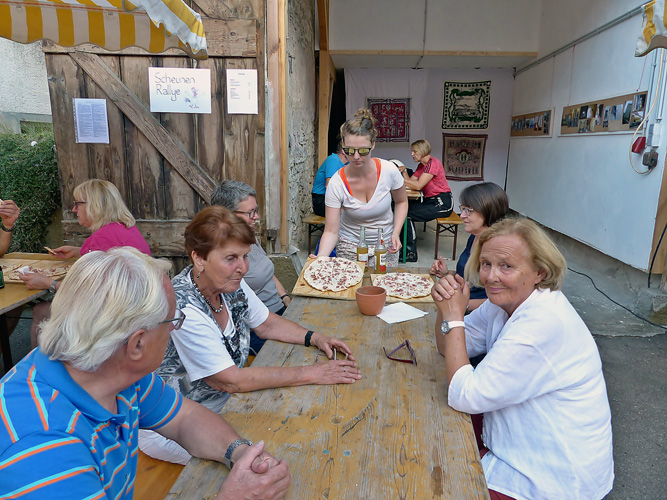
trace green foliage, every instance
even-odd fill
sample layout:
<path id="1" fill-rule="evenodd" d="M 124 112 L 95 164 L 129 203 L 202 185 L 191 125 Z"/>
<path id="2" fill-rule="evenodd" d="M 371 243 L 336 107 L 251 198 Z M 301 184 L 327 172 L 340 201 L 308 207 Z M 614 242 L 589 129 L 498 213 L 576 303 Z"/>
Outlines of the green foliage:
<path id="1" fill-rule="evenodd" d="M 12 238 L 11 251 L 34 252 L 42 252 L 47 228 L 54 210 L 60 205 L 60 196 L 58 170 L 52 128 L 37 127 L 26 130 L 24 134 L 0 134 L 0 198 L 13 200 L 21 210 Z M 34 140 L 36 145 L 30 146 Z"/>

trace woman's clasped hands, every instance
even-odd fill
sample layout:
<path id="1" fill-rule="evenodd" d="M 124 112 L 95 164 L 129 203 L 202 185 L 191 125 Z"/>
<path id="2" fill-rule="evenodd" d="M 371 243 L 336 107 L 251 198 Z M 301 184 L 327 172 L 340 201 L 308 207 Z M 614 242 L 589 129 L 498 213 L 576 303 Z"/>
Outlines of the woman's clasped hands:
<path id="1" fill-rule="evenodd" d="M 461 276 L 457 275 L 448 274 L 438 280 L 432 288 L 431 294 L 439 310 L 442 314 L 443 318 L 463 318 L 469 302 L 470 292 L 470 285 Z"/>

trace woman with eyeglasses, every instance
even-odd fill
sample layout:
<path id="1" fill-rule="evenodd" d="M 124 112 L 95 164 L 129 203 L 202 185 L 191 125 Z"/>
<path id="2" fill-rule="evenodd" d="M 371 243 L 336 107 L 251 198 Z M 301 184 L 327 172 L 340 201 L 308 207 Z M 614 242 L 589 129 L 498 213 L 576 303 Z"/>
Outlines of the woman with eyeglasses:
<path id="1" fill-rule="evenodd" d="M 441 217 L 445 218 L 452 214 L 453 202 L 451 189 L 448 183 L 442 163 L 436 158 L 431 155 L 431 144 L 425 139 L 421 139 L 411 143 L 411 157 L 419 165 L 410 177 L 405 166 L 399 168 L 405 180 L 405 184 L 407 188 L 422 192 L 423 196 L 421 200 L 413 200 L 409 202 L 406 244 L 406 262 L 416 262 L 418 258 L 416 240 L 415 222 L 427 222 Z"/>
<path id="2" fill-rule="evenodd" d="M 243 277 L 246 283 L 270 311 L 281 316 L 291 302 L 291 298 L 285 288 L 275 274 L 275 267 L 255 237 L 248 256 L 249 269 Z M 224 180 L 214 191 L 211 197 L 211 205 L 223 206 L 233 212 L 247 224 L 256 235 L 256 224 L 259 219 L 257 208 L 256 191 L 246 183 L 233 180 Z M 251 337 L 250 348 L 252 353 L 257 354 L 265 342 L 251 330 Z"/>
<path id="3" fill-rule="evenodd" d="M 265 389 L 316 384 L 354 383 L 362 377 L 349 347 L 342 340 L 309 330 L 270 311 L 243 280 L 248 268 L 248 256 L 256 237 L 248 224 L 223 206 L 211 206 L 198 213 L 185 229 L 185 248 L 193 263 L 172 279 L 178 306 L 187 317 L 180 329 L 172 331 L 164 360 L 156 372 L 169 385 L 187 397 L 219 413 L 232 393 L 247 392 Z M 262 338 L 320 348 L 330 360 L 334 355 L 334 349 L 349 358 L 316 362 L 310 365 L 289 367 L 245 366 L 249 354 L 250 328 Z M 154 458 L 185 464 L 191 456 L 176 443 L 150 431 L 140 433 L 140 448 Z"/>
<path id="4" fill-rule="evenodd" d="M 355 113 L 354 117 L 343 124 L 340 129 L 340 135 L 343 141 L 343 152 L 349 163 L 333 175 L 327 187 L 325 196 L 326 212 L 325 228 L 317 256 L 329 256 L 335 246 L 337 256 L 356 261 L 356 250 L 360 237 L 361 227 L 365 227 L 366 241 L 369 247 L 369 267 L 374 267 L 375 259 L 370 250 L 378 244 L 378 230 L 381 230 L 388 252 L 386 265 L 390 267 L 398 265 L 398 252 L 401 247 L 400 234 L 408 209 L 407 197 L 403 178 L 395 165 L 389 161 L 372 157 L 371 153 L 374 148 L 377 131 L 375 127 L 375 119 L 369 110 L 361 108 Z M 395 204 L 393 213 L 391 207 L 392 200 Z"/>
<path id="5" fill-rule="evenodd" d="M 505 191 L 496 184 L 491 182 L 485 182 L 469 186 L 462 191 L 459 198 L 461 212 L 460 216 L 464 223 L 464 229 L 470 235 L 465 250 L 461 253 L 457 262 L 455 271 L 450 271 L 442 257 L 435 260 L 429 272 L 439 278 L 443 277 L 447 274 L 456 274 L 463 277 L 472 250 L 476 247 L 480 235 L 494 223 L 506 217 L 509 210 L 509 200 Z M 488 298 L 484 287 L 472 286 L 470 292 L 470 298 L 467 313 L 478 307 Z"/>
<path id="6" fill-rule="evenodd" d="M 151 256 L 150 247 L 137 228 L 135 220 L 122 198 L 116 186 L 107 180 L 92 179 L 77 185 L 73 192 L 74 202 L 72 211 L 76 214 L 79 224 L 93 231 L 81 247 L 65 245 L 53 250 L 55 257 L 65 260 L 78 257 L 94 250 L 106 251 L 111 248 L 125 246 L 133 247 L 147 255 Z M 29 289 L 49 289 L 52 293 L 58 289 L 60 282 L 37 272 L 19 275 Z M 50 315 L 50 300 L 35 305 L 33 309 L 33 320 L 31 330 L 31 343 L 34 348 L 37 344 L 38 328 L 40 323 Z"/>

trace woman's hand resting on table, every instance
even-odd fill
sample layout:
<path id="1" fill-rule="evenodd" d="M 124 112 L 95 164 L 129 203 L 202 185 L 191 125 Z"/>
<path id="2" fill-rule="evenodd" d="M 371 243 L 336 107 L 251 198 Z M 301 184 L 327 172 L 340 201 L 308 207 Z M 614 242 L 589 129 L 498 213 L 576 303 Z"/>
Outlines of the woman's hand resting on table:
<path id="1" fill-rule="evenodd" d="M 317 362 L 310 367 L 313 371 L 313 383 L 321 385 L 344 383 L 353 383 L 363 378 L 353 356 L 351 350 L 347 344 L 339 339 L 318 333 L 314 333 L 310 341 L 311 345 L 315 346 L 322 350 L 331 361 L 323 362 Z M 334 351 L 342 353 L 347 354 L 347 359 L 341 360 L 333 360 Z"/>
<path id="2" fill-rule="evenodd" d="M 438 278 L 442 278 L 449 273 L 447 264 L 442 257 L 438 257 L 433 263 L 428 273 L 435 276 Z"/>
<path id="3" fill-rule="evenodd" d="M 48 289 L 51 285 L 54 280 L 38 272 L 22 273 L 19 272 L 18 275 L 21 280 L 25 283 L 27 288 L 33 290 L 39 290 Z"/>
<path id="4" fill-rule="evenodd" d="M 469 301 L 470 293 L 470 285 L 461 276 L 448 274 L 436 282 L 432 289 L 431 294 L 440 313 L 443 319 L 450 320 L 459 320 L 463 319 Z"/>

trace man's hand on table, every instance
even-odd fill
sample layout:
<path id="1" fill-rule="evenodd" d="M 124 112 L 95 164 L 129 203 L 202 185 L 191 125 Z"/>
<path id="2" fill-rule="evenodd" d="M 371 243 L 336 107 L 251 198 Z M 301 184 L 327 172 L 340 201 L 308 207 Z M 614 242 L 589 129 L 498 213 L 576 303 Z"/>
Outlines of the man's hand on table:
<path id="1" fill-rule="evenodd" d="M 290 477 L 287 464 L 284 460 L 278 461 L 275 457 L 264 451 L 264 442 L 260 441 L 252 446 L 246 448 L 242 456 L 236 461 L 230 473 L 223 483 L 216 500 L 280 500 L 285 496 L 290 483 Z"/>

